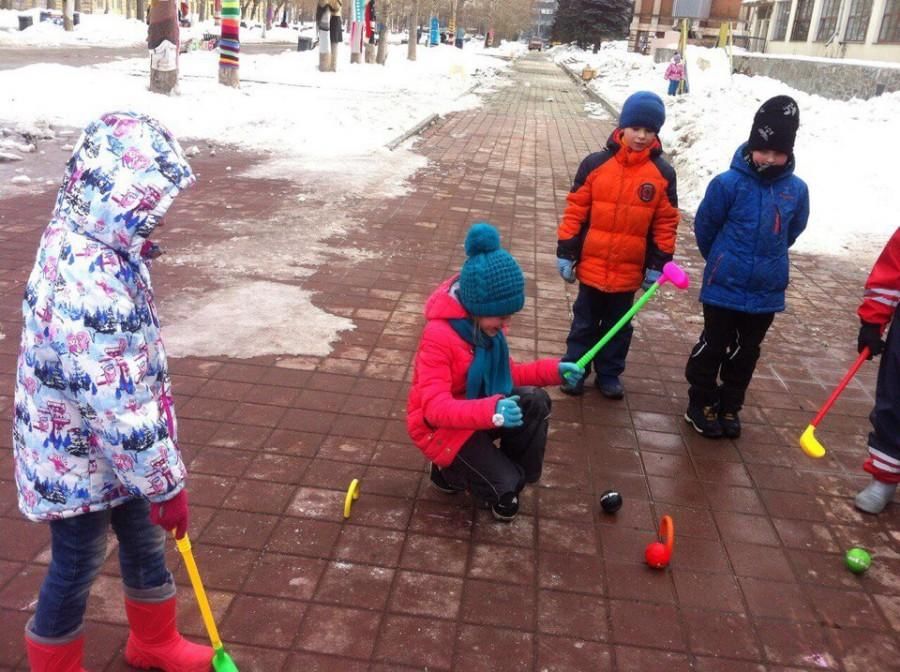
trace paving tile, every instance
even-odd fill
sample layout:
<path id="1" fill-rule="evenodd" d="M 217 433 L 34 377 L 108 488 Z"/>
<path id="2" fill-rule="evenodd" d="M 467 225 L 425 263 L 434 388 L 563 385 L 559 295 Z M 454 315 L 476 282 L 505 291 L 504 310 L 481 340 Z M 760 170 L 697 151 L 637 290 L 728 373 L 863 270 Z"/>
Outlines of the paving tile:
<path id="1" fill-rule="evenodd" d="M 476 672 L 518 672 L 531 667 L 533 659 L 534 637 L 531 633 L 486 626 L 464 624 L 459 627 L 454 658 L 454 669 Z"/>
<path id="2" fill-rule="evenodd" d="M 693 669 L 689 657 L 683 653 L 661 651 L 654 649 L 623 646 L 615 646 L 614 650 L 616 661 L 616 669 L 620 672 L 687 672 Z"/>
<path id="3" fill-rule="evenodd" d="M 581 639 L 540 634 L 537 639 L 537 658 L 536 669 L 551 672 L 577 672 L 590 669 L 612 669 L 612 659 L 608 646 L 592 641 L 585 641 Z"/>
<path id="4" fill-rule="evenodd" d="M 609 641 L 609 629 L 607 617 L 607 606 L 604 600 L 595 596 L 559 591 L 541 590 L 538 597 L 538 628 L 540 632 L 553 635 L 573 637 L 581 640 L 598 641 Z"/>
<path id="5" fill-rule="evenodd" d="M 296 635 L 307 607 L 306 603 L 287 599 L 272 600 L 268 597 L 258 597 L 247 595 L 237 595 L 221 627 L 221 635 L 225 641 L 261 647 L 287 647 Z"/>
<path id="6" fill-rule="evenodd" d="M 246 577 L 245 591 L 272 598 L 309 601 L 313 597 L 320 579 L 324 573 L 327 563 L 321 559 L 271 553 L 267 553 L 260 556 L 257 562 L 248 572 L 243 572 Z"/>
<path id="7" fill-rule="evenodd" d="M 614 643 L 641 646 L 652 642 L 654 646 L 671 651 L 685 650 L 685 641 L 680 618 L 674 606 L 629 601 L 609 600 L 610 618 L 612 626 L 610 637 Z"/>
<path id="8" fill-rule="evenodd" d="M 689 648 L 693 653 L 720 657 L 759 660 L 759 648 L 750 618 L 741 613 L 727 613 L 692 608 L 683 610 L 684 623 L 688 632 Z"/>
<path id="9" fill-rule="evenodd" d="M 813 624 L 764 619 L 755 621 L 755 625 L 761 639 L 765 655 L 770 662 L 787 666 L 812 667 L 819 669 L 838 669 L 837 659 L 833 652 L 828 636 L 827 628 Z"/>
<path id="10" fill-rule="evenodd" d="M 467 576 L 474 578 L 529 585 L 533 584 L 536 571 L 536 558 L 533 550 L 515 547 L 490 544 L 473 544 Z"/>
<path id="11" fill-rule="evenodd" d="M 416 669 L 451 670 L 453 645 L 456 635 L 457 625 L 451 621 L 424 618 L 420 616 L 388 615 L 385 619 L 380 632 L 374 655 L 374 660 L 385 661 L 385 670 L 396 670 L 398 664 L 411 666 Z"/>
<path id="12" fill-rule="evenodd" d="M 443 618 L 455 619 L 460 609 L 463 587 L 463 579 L 448 576 L 401 570 L 397 574 L 389 604 L 389 610 L 393 612 Z"/>
<path id="13" fill-rule="evenodd" d="M 530 586 L 497 583 L 479 580 L 467 580 L 464 586 L 460 614 L 463 622 L 527 630 L 534 629 L 535 613 L 535 590 Z"/>
<path id="14" fill-rule="evenodd" d="M 696 572 L 677 568 L 672 574 L 679 604 L 683 607 L 693 607 L 723 611 L 743 613 L 745 609 L 741 593 L 733 576 L 729 574 Z"/>
<path id="15" fill-rule="evenodd" d="M 382 615 L 376 612 L 334 606 L 313 604 L 308 607 L 302 624 L 294 642 L 294 646 L 313 652 L 367 659 L 372 655 Z"/>
<path id="16" fill-rule="evenodd" d="M 330 557 L 331 550 L 334 546 L 341 532 L 341 527 L 340 523 L 309 519 L 288 517 L 279 520 L 269 540 L 269 549 L 276 552 L 287 553 L 325 558 Z"/>
<path id="17" fill-rule="evenodd" d="M 376 566 L 356 564 L 339 561 L 328 563 L 318 585 L 315 595 L 316 602 L 328 603 L 379 610 L 385 608 L 394 576 L 394 570 Z"/>
<path id="18" fill-rule="evenodd" d="M 670 573 L 657 571 L 645 565 L 637 564 L 623 564 L 607 561 L 605 567 L 606 580 L 608 585 L 608 595 L 614 599 L 630 599 L 669 604 L 673 604 L 675 600 Z"/>
<path id="19" fill-rule="evenodd" d="M 756 617 L 779 617 L 803 623 L 816 620 L 816 616 L 802 590 L 798 584 L 779 582 L 748 578 L 738 580 L 752 615 Z"/>

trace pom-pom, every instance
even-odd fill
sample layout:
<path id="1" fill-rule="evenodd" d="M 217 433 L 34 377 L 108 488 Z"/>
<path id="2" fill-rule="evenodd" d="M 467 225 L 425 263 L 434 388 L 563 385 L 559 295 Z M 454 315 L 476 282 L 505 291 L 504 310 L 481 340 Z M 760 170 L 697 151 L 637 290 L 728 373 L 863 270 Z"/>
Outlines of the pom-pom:
<path id="1" fill-rule="evenodd" d="M 500 248 L 500 236 L 496 228 L 489 224 L 481 222 L 473 225 L 466 236 L 465 247 L 467 257 L 492 252 Z"/>

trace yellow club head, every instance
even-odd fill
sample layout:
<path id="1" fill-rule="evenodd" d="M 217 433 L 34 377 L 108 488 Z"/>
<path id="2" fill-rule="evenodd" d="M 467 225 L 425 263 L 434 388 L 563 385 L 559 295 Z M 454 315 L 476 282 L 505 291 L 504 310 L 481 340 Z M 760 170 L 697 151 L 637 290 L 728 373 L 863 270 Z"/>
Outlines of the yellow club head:
<path id="1" fill-rule="evenodd" d="M 809 425 L 799 439 L 799 444 L 802 449 L 809 457 L 816 458 L 823 458 L 826 452 L 824 446 L 819 442 L 815 436 L 815 425 Z"/>

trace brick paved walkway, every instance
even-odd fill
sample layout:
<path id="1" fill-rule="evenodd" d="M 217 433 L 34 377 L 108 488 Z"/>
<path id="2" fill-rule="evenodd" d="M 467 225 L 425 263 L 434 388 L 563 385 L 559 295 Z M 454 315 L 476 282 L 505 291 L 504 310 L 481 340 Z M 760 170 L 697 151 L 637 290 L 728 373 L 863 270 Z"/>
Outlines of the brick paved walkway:
<path id="1" fill-rule="evenodd" d="M 511 86 L 497 90 L 482 108 L 452 115 L 426 132 L 416 149 L 432 160 L 403 199 L 355 205 L 362 226 L 342 243 L 380 253 L 374 259 L 325 266 L 302 284 L 315 292 L 315 305 L 355 321 L 329 357 L 188 358 L 172 361 L 184 452 L 191 472 L 192 536 L 223 636 L 242 670 L 636 671 L 889 670 L 900 660 L 900 506 L 876 518 L 860 516 L 852 508 L 852 494 L 866 481 L 860 474 L 876 367 L 866 367 L 816 433 L 830 450 L 824 461 L 812 462 L 796 447 L 796 439 L 855 355 L 855 307 L 870 260 L 853 263 L 795 255 L 789 312 L 777 317 L 749 396 L 741 440 L 710 442 L 688 431 L 680 417 L 685 404 L 684 361 L 700 329 L 696 287 L 681 296 L 667 288 L 638 316 L 623 402 L 609 402 L 593 392 L 576 401 L 554 391 L 554 416 L 543 481 L 523 494 L 523 513 L 512 525 L 497 524 L 463 495 L 447 497 L 427 487 L 424 461 L 406 438 L 402 411 L 424 300 L 437 283 L 460 267 L 465 229 L 482 217 L 497 224 L 528 276 L 526 309 L 513 320 L 511 347 L 520 359 L 561 353 L 573 291 L 558 279 L 554 266 L 555 225 L 573 173 L 583 155 L 603 142 L 611 127 L 585 116 L 581 92 L 540 55 L 517 63 Z M 46 529 L 21 520 L 15 508 L 9 421 L 21 288 L 53 198 L 49 194 L 0 202 L 0 418 L 0 669 L 22 669 L 21 633 L 48 560 Z M 120 654 L 126 634 L 115 561 L 112 556 L 92 596 L 88 626 L 88 670 L 125 670 Z M 187 233 L 211 240 L 217 194 L 203 179 L 172 215 L 192 222 Z M 643 550 L 663 514 L 673 515 L 678 535 L 673 565 L 663 573 L 642 564 Z M 234 177 L 228 197 L 244 217 L 266 205 L 258 182 Z M 860 578 L 843 569 L 842 553 L 860 544 L 874 553 L 873 567 Z M 161 296 L 173 296 L 190 276 L 162 264 L 156 272 Z M 177 571 L 187 632 L 203 638 L 184 574 Z M 609 487 L 622 491 L 626 504 L 615 517 L 598 514 L 597 496 Z M 685 224 L 677 258 L 697 278 L 702 267 Z M 344 493 L 352 478 L 360 478 L 363 492 L 347 522 L 341 516 Z M 222 176 L 224 163 L 195 161 L 204 177 Z M 294 185 L 271 180 L 267 191 L 287 195 Z"/>

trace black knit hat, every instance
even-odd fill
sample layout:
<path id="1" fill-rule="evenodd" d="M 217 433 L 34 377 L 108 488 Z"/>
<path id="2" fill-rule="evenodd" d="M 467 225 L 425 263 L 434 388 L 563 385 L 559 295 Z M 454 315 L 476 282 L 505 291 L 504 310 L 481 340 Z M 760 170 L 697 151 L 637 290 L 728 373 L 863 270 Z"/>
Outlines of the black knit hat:
<path id="1" fill-rule="evenodd" d="M 772 98 L 763 103 L 755 114 L 748 144 L 748 150 L 772 150 L 785 153 L 789 155 L 793 153 L 793 148 L 799 124 L 799 111 L 796 101 L 788 96 L 781 95 Z"/>

